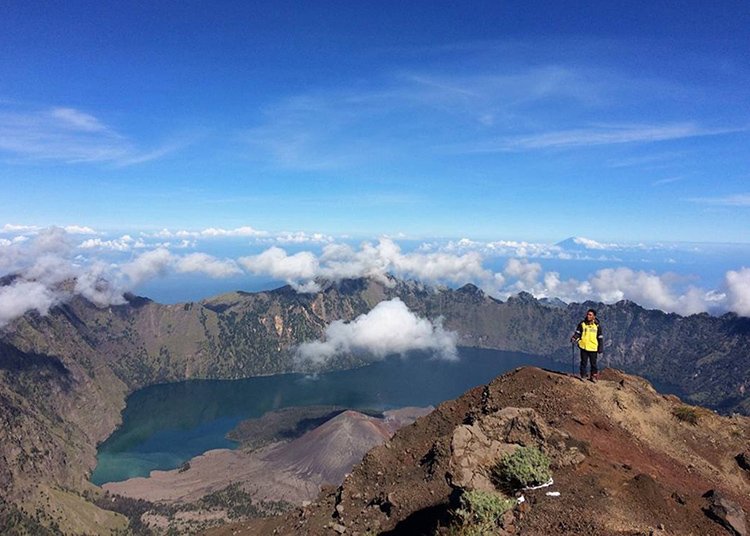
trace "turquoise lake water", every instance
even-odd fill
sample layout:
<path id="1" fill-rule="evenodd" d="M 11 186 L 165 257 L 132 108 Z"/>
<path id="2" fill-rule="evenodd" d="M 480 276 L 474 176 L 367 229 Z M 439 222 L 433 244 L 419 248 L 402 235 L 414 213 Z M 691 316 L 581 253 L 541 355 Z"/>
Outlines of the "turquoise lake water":
<path id="1" fill-rule="evenodd" d="M 299 374 L 288 374 L 239 380 L 196 380 L 150 386 L 132 394 L 123 413 L 123 425 L 99 447 L 98 464 L 90 480 L 97 485 L 149 474 L 153 469 L 166 470 L 177 468 L 184 462 L 211 449 L 237 447 L 224 436 L 242 420 L 259 417 L 268 412 L 285 407 L 311 405 L 337 405 L 357 409 L 387 410 L 407 406 L 429 406 L 457 397 L 470 388 L 487 383 L 502 373 L 524 365 L 533 365 L 553 370 L 568 371 L 571 364 L 555 363 L 545 358 L 523 354 L 465 348 L 459 348 L 459 361 L 453 362 L 432 359 L 422 355 L 394 356 L 361 368 L 327 373 L 312 377 Z"/>

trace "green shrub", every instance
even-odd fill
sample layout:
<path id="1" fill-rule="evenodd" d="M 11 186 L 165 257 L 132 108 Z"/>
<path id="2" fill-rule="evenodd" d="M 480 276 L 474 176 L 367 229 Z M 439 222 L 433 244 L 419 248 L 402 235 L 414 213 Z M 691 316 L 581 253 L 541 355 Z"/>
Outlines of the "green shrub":
<path id="1" fill-rule="evenodd" d="M 673 409 L 673 415 L 682 421 L 695 425 L 698 423 L 700 416 L 696 408 L 688 406 L 681 406 Z"/>
<path id="2" fill-rule="evenodd" d="M 460 498 L 460 506 L 454 513 L 459 523 L 453 527 L 452 534 L 464 536 L 474 536 L 496 534 L 501 516 L 516 505 L 516 501 L 495 493 L 490 493 L 478 490 L 464 491 Z"/>
<path id="3" fill-rule="evenodd" d="M 516 489 L 543 484 L 549 481 L 551 474 L 549 469 L 550 459 L 536 447 L 520 447 L 514 453 L 505 455 L 493 466 L 491 473 L 497 485 L 506 489 Z"/>

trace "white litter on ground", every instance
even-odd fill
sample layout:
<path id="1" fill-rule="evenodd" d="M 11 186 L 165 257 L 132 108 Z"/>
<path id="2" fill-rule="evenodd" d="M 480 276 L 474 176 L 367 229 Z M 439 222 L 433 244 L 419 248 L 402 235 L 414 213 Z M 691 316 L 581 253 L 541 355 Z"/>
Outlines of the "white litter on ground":
<path id="1" fill-rule="evenodd" d="M 519 505 L 524 502 L 525 502 L 525 497 L 522 495 L 517 498 L 517 504 L 519 504 Z"/>
<path id="2" fill-rule="evenodd" d="M 558 497 L 560 496 L 560 492 L 554 491 L 550 492 L 546 492 L 546 495 L 549 496 L 554 497 Z"/>
<path id="3" fill-rule="evenodd" d="M 544 488 L 550 486 L 554 484 L 554 480 L 550 477 L 549 481 L 544 484 L 532 487 L 528 487 L 520 488 L 523 490 L 534 490 Z"/>

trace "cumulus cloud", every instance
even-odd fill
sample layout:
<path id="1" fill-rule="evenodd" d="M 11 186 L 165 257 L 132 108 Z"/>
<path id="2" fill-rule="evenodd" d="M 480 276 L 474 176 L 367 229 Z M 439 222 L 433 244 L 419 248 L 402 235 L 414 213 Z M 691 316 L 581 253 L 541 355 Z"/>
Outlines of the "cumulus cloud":
<path id="1" fill-rule="evenodd" d="M 65 231 L 70 234 L 93 235 L 101 234 L 95 230 L 90 227 L 86 226 L 73 225 L 69 225 L 64 227 Z"/>
<path id="2" fill-rule="evenodd" d="M 555 244 L 536 243 L 525 241 L 502 240 L 485 242 L 475 241 L 467 238 L 463 238 L 457 241 L 450 241 L 445 244 L 429 243 L 423 244 L 420 249 L 426 251 L 437 249 L 444 252 L 457 253 L 476 251 L 487 257 L 550 258 L 560 257 L 565 254 L 564 249 Z"/>
<path id="3" fill-rule="evenodd" d="M 302 231 L 297 232 L 285 232 L 279 233 L 276 237 L 277 242 L 283 244 L 320 243 L 330 243 L 334 241 L 333 237 L 320 233 L 308 234 Z"/>
<path id="4" fill-rule="evenodd" d="M 444 329 L 440 321 L 434 323 L 411 312 L 400 299 L 396 298 L 379 304 L 368 313 L 360 316 L 348 323 L 341 321 L 334 321 L 326 328 L 324 340 L 304 343 L 297 348 L 296 355 L 298 359 L 322 363 L 336 355 L 349 354 L 364 354 L 381 360 L 391 354 L 405 354 L 410 351 L 419 350 L 431 351 L 440 358 L 452 360 L 457 359 L 456 341 L 458 335 Z"/>
<path id="5" fill-rule="evenodd" d="M 511 258 L 507 263 L 504 272 L 507 277 L 518 279 L 521 284 L 529 286 L 534 285 L 542 272 L 542 268 L 540 264 L 535 262 L 530 262 L 524 259 L 518 260 L 520 259 Z"/>
<path id="6" fill-rule="evenodd" d="M 647 245 L 643 244 L 605 243 L 584 237 L 573 237 L 555 244 L 513 240 L 477 241 L 466 238 L 455 241 L 423 243 L 418 250 L 425 252 L 440 251 L 455 254 L 475 251 L 488 258 L 495 257 L 500 257 L 572 260 L 592 260 L 621 262 L 620 258 L 614 255 L 615 251 L 618 255 L 627 254 L 631 256 L 642 254 L 647 251 L 671 251 L 679 247 L 674 244 L 659 244 Z"/>
<path id="7" fill-rule="evenodd" d="M 574 237 L 573 240 L 574 243 L 581 245 L 588 249 L 601 249 L 599 250 L 607 249 L 611 249 L 612 245 L 605 244 L 598 242 L 594 240 L 583 237 Z"/>
<path id="8" fill-rule="evenodd" d="M 96 261 L 88 269 L 78 274 L 75 281 L 74 292 L 93 302 L 98 306 L 119 305 L 126 303 L 123 294 L 125 289 L 119 285 L 116 279 L 116 275 L 112 274 L 112 267 L 104 262 Z"/>
<path id="9" fill-rule="evenodd" d="M 686 282 L 685 278 L 669 272 L 660 274 L 626 267 L 606 268 L 589 275 L 585 280 L 570 279 L 561 280 L 559 273 L 554 271 L 544 272 L 540 269 L 532 268 L 528 262 L 525 269 L 521 262 L 511 259 L 508 264 L 514 268 L 509 272 L 506 268 L 506 273 L 510 278 L 511 274 L 519 279 L 503 288 L 505 294 L 523 290 L 531 293 L 537 298 L 556 297 L 568 302 L 579 302 L 590 300 L 611 303 L 623 300 L 633 301 L 647 308 L 653 308 L 685 315 L 720 309 L 726 304 L 726 294 L 717 290 L 706 290 L 691 285 L 680 292 L 679 287 Z"/>
<path id="10" fill-rule="evenodd" d="M 743 267 L 736 271 L 728 271 L 725 277 L 728 299 L 728 304 L 731 310 L 743 316 L 750 316 L 750 268 Z"/>
<path id="11" fill-rule="evenodd" d="M 207 228 L 200 230 L 190 230 L 186 229 L 172 230 L 167 228 L 151 233 L 142 233 L 144 237 L 169 239 L 173 238 L 214 239 L 242 237 L 250 238 L 259 243 L 296 244 L 319 244 L 334 243 L 334 238 L 327 234 L 316 232 L 311 233 L 303 231 L 288 231 L 272 232 L 258 229 L 248 226 L 244 226 L 233 229 L 213 228 Z"/>
<path id="12" fill-rule="evenodd" d="M 76 245 L 70 232 L 63 228 L 38 228 L 5 224 L 16 236 L 0 239 L 0 274 L 15 273 L 14 284 L 31 283 L 45 286 L 47 294 L 32 286 L 28 302 L 21 301 L 16 291 L 6 290 L 11 304 L 4 307 L 6 320 L 27 302 L 29 309 L 46 312 L 50 303 L 60 303 L 76 293 L 99 305 L 124 303 L 123 295 L 152 278 L 166 275 L 170 272 L 200 274 L 213 278 L 237 277 L 245 272 L 285 281 L 299 292 L 321 291 L 320 281 L 364 277 L 392 286 L 394 276 L 427 284 L 458 286 L 472 282 L 494 297 L 502 299 L 523 290 L 539 298 L 556 297 L 568 302 L 591 300 L 612 303 L 626 298 L 647 307 L 685 314 L 731 310 L 750 317 L 750 268 L 727 272 L 723 288 L 707 289 L 694 285 L 689 278 L 620 266 L 601 269 L 581 279 L 562 279 L 557 271 L 544 271 L 541 263 L 532 260 L 533 256 L 541 257 L 545 252 L 560 258 L 560 247 L 513 241 L 477 242 L 467 239 L 446 244 L 427 243 L 415 251 L 405 252 L 391 237 L 362 243 L 358 248 L 324 239 L 319 250 L 290 253 L 275 245 L 258 254 L 235 259 L 220 259 L 201 252 L 183 255 L 174 248 L 195 246 L 189 238 L 182 238 L 180 246 L 170 242 L 156 243 L 126 235 L 108 240 L 94 236 Z M 514 252 L 526 255 L 508 258 L 502 270 L 496 272 L 485 267 L 484 262 L 502 248 L 505 254 Z M 104 262 L 107 257 L 121 259 L 124 253 L 130 259 Z M 163 237 L 177 238 L 177 233 L 159 232 Z M 581 243 L 597 249 L 599 242 L 587 241 Z M 253 234 L 246 228 L 238 228 L 240 233 Z"/>
<path id="13" fill-rule="evenodd" d="M 346 244 L 332 243 L 323 247 L 320 256 L 308 251 L 288 255 L 285 250 L 275 246 L 258 255 L 240 258 L 239 263 L 251 273 L 265 275 L 284 280 L 300 292 L 315 292 L 320 290 L 316 278 L 332 280 L 361 277 L 372 278 L 388 285 L 392 283 L 389 274 L 430 284 L 449 284 L 457 286 L 470 282 L 475 283 L 491 295 L 503 299 L 521 291 L 528 291 L 538 298 L 556 297 L 568 302 L 591 300 L 612 303 L 625 299 L 639 303 L 645 307 L 683 314 L 691 314 L 706 311 L 718 311 L 728 306 L 739 312 L 743 310 L 741 275 L 729 275 L 727 285 L 736 290 L 726 293 L 719 289 L 705 289 L 687 285 L 688 281 L 669 272 L 658 273 L 621 266 L 599 270 L 582 280 L 571 278 L 563 281 L 558 272 L 544 270 L 541 264 L 525 258 L 509 258 L 503 270 L 494 273 L 483 266 L 486 256 L 474 249 L 478 243 L 467 239 L 454 243 L 453 254 L 445 250 L 432 251 L 432 245 L 423 245 L 417 251 L 406 253 L 392 239 L 382 238 L 376 243 L 364 242 L 358 250 Z M 600 246 L 613 246 L 585 239 L 581 243 L 596 250 Z M 527 248 L 528 244 L 517 242 L 513 246 Z M 727 295 L 732 296 L 732 301 L 727 301 Z"/>
<path id="14" fill-rule="evenodd" d="M 172 260 L 172 254 L 164 248 L 146 252 L 139 256 L 134 260 L 123 265 L 120 270 L 129 280 L 134 287 L 139 285 L 145 281 L 155 277 L 165 275 Z"/>
<path id="15" fill-rule="evenodd" d="M 108 242 L 98 238 L 88 240 L 86 246 L 75 247 L 68 232 L 62 228 L 42 229 L 27 243 L 4 239 L 0 244 L 0 276 L 3 272 L 15 274 L 11 284 L 0 287 L 0 326 L 31 309 L 45 315 L 52 306 L 70 299 L 74 295 L 80 295 L 100 306 L 114 305 L 126 303 L 123 295 L 150 279 L 166 275 L 170 271 L 182 273 L 201 273 L 213 278 L 220 278 L 241 274 L 242 270 L 234 260 L 220 260 L 203 253 L 198 253 L 184 256 L 171 253 L 164 247 L 144 252 L 123 263 L 105 262 L 98 258 L 89 259 L 77 254 L 81 249 L 99 251 L 106 249 L 120 252 L 142 247 L 142 240 L 126 236 Z"/>
<path id="16" fill-rule="evenodd" d="M 266 237 L 270 234 L 266 231 L 258 230 L 248 226 L 244 226 L 233 229 L 213 228 L 206 228 L 202 230 L 192 230 L 182 229 L 174 231 L 167 228 L 161 230 L 153 233 L 141 233 L 145 236 L 153 238 L 205 238 L 228 237 L 251 237 L 253 238 Z"/>
<path id="17" fill-rule="evenodd" d="M 458 255 L 441 252 L 428 253 L 420 252 L 403 253 L 399 245 L 389 238 L 382 238 L 375 244 L 366 242 L 357 250 L 348 245 L 335 243 L 324 246 L 320 257 L 308 251 L 289 255 L 284 250 L 275 246 L 258 255 L 239 258 L 239 262 L 251 273 L 268 275 L 284 280 L 298 290 L 316 291 L 320 288 L 313 282 L 317 278 L 336 280 L 360 277 L 369 277 L 390 285 L 389 274 L 399 277 L 416 279 L 429 284 L 445 283 L 462 284 L 478 280 L 491 288 L 498 282 L 494 274 L 483 267 L 481 254 L 474 252 Z"/>
<path id="18" fill-rule="evenodd" d="M 199 233 L 203 236 L 236 236 L 251 237 L 266 236 L 268 232 L 255 230 L 251 227 L 246 226 L 230 230 L 211 228 L 205 229 Z"/>
<path id="19" fill-rule="evenodd" d="M 7 223 L 0 229 L 0 233 L 15 234 L 22 236 L 33 235 L 39 232 L 43 228 L 38 226 L 22 225 Z M 74 225 L 63 226 L 62 229 L 69 234 L 92 235 L 97 235 L 101 233 L 88 226 L 74 224 Z"/>
<path id="20" fill-rule="evenodd" d="M 57 302 L 59 298 L 43 284 L 38 282 L 18 281 L 6 286 L 0 287 L 0 327 L 6 324 L 15 318 L 30 310 L 35 310 L 44 315 Z"/>
<path id="21" fill-rule="evenodd" d="M 130 251 L 135 248 L 144 248 L 148 245 L 141 239 L 135 239 L 129 235 L 125 234 L 118 239 L 103 240 L 100 238 L 88 239 L 77 246 L 82 249 L 105 249 L 123 252 Z"/>
<path id="22" fill-rule="evenodd" d="M 33 233 L 37 232 L 40 228 L 35 226 L 19 225 L 7 223 L 0 230 L 0 232 L 5 233 Z"/>
<path id="23" fill-rule="evenodd" d="M 242 271 L 234 260 L 220 260 L 204 253 L 192 253 L 176 260 L 175 265 L 176 272 L 187 273 L 203 273 L 214 278 L 224 278 L 234 276 L 242 273 Z"/>
<path id="24" fill-rule="evenodd" d="M 284 249 L 272 247 L 258 255 L 239 258 L 239 263 L 250 272 L 256 274 L 266 274 L 278 279 L 284 280 L 298 290 L 312 292 L 319 290 L 318 286 L 314 284 L 313 279 L 320 275 L 318 259 L 312 252 L 300 252 L 289 256 Z"/>

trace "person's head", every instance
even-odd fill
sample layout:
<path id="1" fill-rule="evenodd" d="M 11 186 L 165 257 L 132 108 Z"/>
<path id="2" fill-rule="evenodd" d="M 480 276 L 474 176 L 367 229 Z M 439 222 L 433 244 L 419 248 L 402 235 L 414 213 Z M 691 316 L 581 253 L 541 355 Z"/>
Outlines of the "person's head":
<path id="1" fill-rule="evenodd" d="M 588 322 L 592 322 L 595 320 L 596 316 L 596 311 L 592 309 L 589 309 L 586 314 L 586 321 Z"/>

